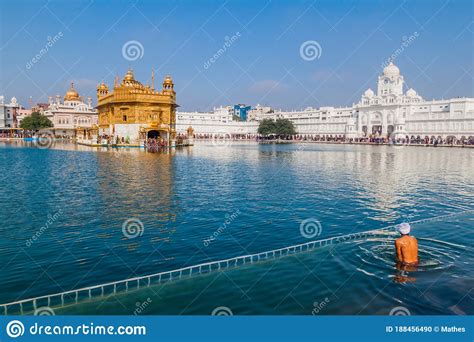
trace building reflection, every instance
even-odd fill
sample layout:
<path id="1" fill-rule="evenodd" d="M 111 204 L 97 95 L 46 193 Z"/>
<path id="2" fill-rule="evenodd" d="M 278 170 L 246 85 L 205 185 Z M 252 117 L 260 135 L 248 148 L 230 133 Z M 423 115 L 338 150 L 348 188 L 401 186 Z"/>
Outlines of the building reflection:
<path id="1" fill-rule="evenodd" d="M 110 148 L 105 151 L 96 153 L 98 166 L 96 178 L 98 183 L 98 194 L 101 204 L 100 209 L 101 225 L 104 229 L 103 238 L 112 235 L 122 234 L 121 238 L 130 250 L 136 250 L 144 240 L 131 238 L 122 233 L 124 223 L 128 220 L 137 220 L 144 225 L 142 235 L 146 236 L 144 244 L 152 243 L 154 245 L 170 241 L 175 231 L 173 224 L 176 220 L 178 202 L 172 200 L 175 196 L 173 182 L 174 175 L 173 168 L 173 152 L 149 153 L 137 148 Z"/>

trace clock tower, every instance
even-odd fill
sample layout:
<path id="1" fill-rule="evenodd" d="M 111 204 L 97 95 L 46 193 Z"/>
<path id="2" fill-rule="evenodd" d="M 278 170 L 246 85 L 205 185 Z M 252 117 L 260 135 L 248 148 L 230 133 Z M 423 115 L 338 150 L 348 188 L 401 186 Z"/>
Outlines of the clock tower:
<path id="1" fill-rule="evenodd" d="M 394 96 L 399 96 L 403 95 L 403 85 L 404 81 L 402 76 L 400 74 L 399 68 L 391 62 L 383 69 L 383 74 L 379 76 L 378 81 L 378 90 L 377 95 L 382 97 L 391 95 Z"/>

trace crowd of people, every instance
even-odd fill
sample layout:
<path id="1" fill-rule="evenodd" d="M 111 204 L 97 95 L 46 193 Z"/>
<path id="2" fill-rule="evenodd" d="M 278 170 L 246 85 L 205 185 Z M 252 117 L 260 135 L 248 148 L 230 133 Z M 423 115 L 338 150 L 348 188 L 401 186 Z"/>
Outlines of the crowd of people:
<path id="1" fill-rule="evenodd" d="M 157 151 L 162 149 L 168 147 L 168 141 L 160 137 L 156 137 L 158 138 L 148 138 L 146 142 L 145 147 L 147 150 L 148 151 Z"/>
<path id="2" fill-rule="evenodd" d="M 382 137 L 378 135 L 371 135 L 367 137 L 355 138 L 347 138 L 343 135 L 301 135 L 301 134 L 285 136 L 275 136 L 277 135 L 264 136 L 256 134 L 194 134 L 195 139 L 211 140 L 215 139 L 220 140 L 224 139 L 229 140 L 241 140 L 268 141 L 279 140 L 301 142 L 318 142 L 360 144 L 390 144 L 413 145 L 427 145 L 436 146 L 440 145 L 457 146 L 474 146 L 474 136 L 458 138 L 451 136 L 445 138 L 432 136 L 406 136 L 403 138 Z"/>
<path id="3" fill-rule="evenodd" d="M 371 135 L 367 137 L 353 138 L 347 138 L 343 135 L 304 135 L 300 134 L 284 136 L 271 135 L 267 136 L 256 134 L 236 134 L 223 133 L 219 134 L 193 134 L 194 139 L 203 140 L 237 140 L 259 141 L 257 142 L 279 140 L 299 142 L 343 143 L 356 144 L 385 144 L 408 145 L 419 145 L 436 146 L 440 145 L 449 146 L 474 146 L 474 136 L 458 138 L 454 136 L 443 137 L 427 136 L 423 137 L 419 136 L 406 136 L 402 138 L 384 137 L 377 135 Z M 43 136 L 42 132 L 26 131 L 0 131 L 0 138 L 29 138 Z M 104 134 L 97 137 L 97 143 L 107 142 L 107 144 L 130 144 L 130 137 L 124 137 L 112 136 Z M 163 148 L 168 146 L 168 141 L 160 137 L 155 138 L 148 138 L 145 145 L 149 150 Z M 176 137 L 176 146 L 184 145 L 188 135 L 179 133 Z M 54 134 L 56 139 L 67 140 L 73 140 L 73 136 L 67 135 Z"/>
<path id="4" fill-rule="evenodd" d="M 2 131 L 1 133 L 0 131 L 0 138 L 27 138 L 32 137 L 32 134 L 28 132 L 22 131 L 14 131 L 10 132 L 6 131 Z"/>
<path id="5" fill-rule="evenodd" d="M 260 136 L 256 134 L 237 134 L 221 133 L 217 133 L 215 134 L 195 134 L 193 135 L 194 139 L 211 140 L 219 139 L 219 140 L 223 139 L 232 140 L 253 140 L 255 141 Z"/>
<path id="6" fill-rule="evenodd" d="M 53 133 L 49 131 L 38 131 L 40 132 L 33 131 L 21 130 L 18 130 L 9 132 L 4 131 L 0 131 L 0 138 L 12 138 L 16 139 L 29 138 L 42 137 L 51 136 Z M 55 133 L 57 134 L 54 134 L 54 138 L 60 140 L 71 140 L 74 138 L 73 137 L 69 135 L 59 134 Z"/>

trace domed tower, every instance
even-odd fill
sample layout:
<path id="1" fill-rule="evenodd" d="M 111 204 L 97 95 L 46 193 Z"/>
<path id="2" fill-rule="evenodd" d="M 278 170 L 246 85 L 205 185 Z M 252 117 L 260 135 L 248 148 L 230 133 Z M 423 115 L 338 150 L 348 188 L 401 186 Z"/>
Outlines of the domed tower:
<path id="1" fill-rule="evenodd" d="M 369 88 L 364 92 L 364 96 L 368 98 L 372 98 L 374 96 L 374 92 Z"/>
<path id="2" fill-rule="evenodd" d="M 64 101 L 80 101 L 81 99 L 78 93 L 74 88 L 74 83 L 71 83 L 71 86 L 69 90 L 67 91 L 65 96 L 64 97 Z"/>
<path id="3" fill-rule="evenodd" d="M 164 80 L 163 83 L 163 93 L 168 93 L 175 94 L 174 88 L 174 84 L 170 75 L 167 75 Z"/>
<path id="4" fill-rule="evenodd" d="M 121 85 L 128 88 L 138 89 L 142 90 L 145 89 L 145 88 L 142 83 L 138 82 L 140 81 L 135 80 L 133 70 L 131 69 L 129 69 L 125 75 L 123 80 L 122 81 Z"/>
<path id="5" fill-rule="evenodd" d="M 378 89 L 377 96 L 384 96 L 393 95 L 398 96 L 403 95 L 403 87 L 404 81 L 403 76 L 400 75 L 400 71 L 398 67 L 391 62 L 383 70 L 383 74 L 379 76 L 378 81 Z"/>
<path id="6" fill-rule="evenodd" d="M 108 93 L 108 87 L 102 80 L 102 83 L 97 86 L 97 97 L 99 98 L 107 95 Z"/>

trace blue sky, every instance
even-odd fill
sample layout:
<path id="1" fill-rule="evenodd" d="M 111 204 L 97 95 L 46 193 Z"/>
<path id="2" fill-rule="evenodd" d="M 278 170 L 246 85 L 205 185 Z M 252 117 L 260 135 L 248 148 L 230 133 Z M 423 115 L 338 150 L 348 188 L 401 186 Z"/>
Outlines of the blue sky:
<path id="1" fill-rule="evenodd" d="M 112 86 L 115 75 L 123 77 L 129 66 L 133 68 L 136 78 L 143 83 L 151 81 L 151 68 L 156 70 L 156 85 L 160 84 L 166 74 L 173 76 L 179 104 L 183 110 L 208 110 L 215 106 L 237 103 L 264 104 L 283 109 L 298 109 L 309 107 L 352 105 L 369 86 L 375 91 L 377 78 L 382 70 L 382 63 L 405 44 L 395 60 L 409 87 L 414 87 L 425 99 L 473 96 L 473 6 L 471 1 L 284 1 L 95 1 L 39 1 L 7 0 L 1 2 L 0 45 L 0 94 L 8 98 L 16 96 L 23 105 L 29 107 L 29 102 L 46 102 L 48 95 L 64 94 L 72 81 L 82 96 L 92 96 L 95 104 L 97 83 L 103 80 Z M 307 41 L 317 41 L 318 57 L 312 60 L 301 58 L 300 47 Z M 132 40 L 143 46 L 138 59 L 123 53 L 123 46 Z M 233 42 L 220 53 L 226 41 L 234 37 Z M 46 53 L 39 54 L 47 45 L 49 38 L 50 44 Z M 407 39 L 416 33 L 417 37 L 407 44 Z M 40 58 L 32 64 L 33 57 L 40 54 Z"/>

